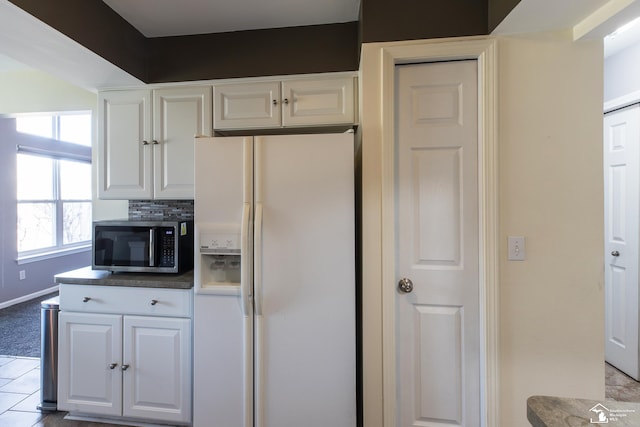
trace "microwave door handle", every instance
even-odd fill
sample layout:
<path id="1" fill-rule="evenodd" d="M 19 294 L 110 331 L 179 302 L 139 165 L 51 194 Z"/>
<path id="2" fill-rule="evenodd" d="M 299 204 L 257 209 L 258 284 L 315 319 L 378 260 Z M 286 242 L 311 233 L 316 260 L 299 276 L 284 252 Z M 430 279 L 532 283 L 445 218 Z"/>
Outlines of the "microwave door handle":
<path id="1" fill-rule="evenodd" d="M 155 264 L 155 256 L 154 251 L 155 243 L 154 241 L 155 231 L 152 227 L 149 231 L 149 266 L 154 268 Z"/>

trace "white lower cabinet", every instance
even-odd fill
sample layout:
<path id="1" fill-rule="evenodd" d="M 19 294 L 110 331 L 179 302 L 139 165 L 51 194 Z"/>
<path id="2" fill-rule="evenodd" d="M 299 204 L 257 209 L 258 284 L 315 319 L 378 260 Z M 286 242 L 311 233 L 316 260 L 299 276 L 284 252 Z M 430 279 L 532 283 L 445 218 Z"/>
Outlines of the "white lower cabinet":
<path id="1" fill-rule="evenodd" d="M 191 318 L 186 318 L 94 313 L 64 311 L 62 297 L 59 319 L 58 409 L 81 415 L 132 418 L 178 424 L 189 424 L 191 420 Z"/>

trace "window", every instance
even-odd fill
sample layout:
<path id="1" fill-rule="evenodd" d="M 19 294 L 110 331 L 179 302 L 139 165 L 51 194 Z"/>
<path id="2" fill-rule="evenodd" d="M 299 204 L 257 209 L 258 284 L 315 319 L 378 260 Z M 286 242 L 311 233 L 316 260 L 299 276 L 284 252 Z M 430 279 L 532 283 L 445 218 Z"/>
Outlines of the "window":
<path id="1" fill-rule="evenodd" d="M 17 159 L 17 238 L 18 256 L 22 258 L 89 246 L 91 238 L 91 113 L 83 114 L 56 114 L 16 117 L 16 128 L 20 132 L 43 137 L 26 139 L 26 143 L 18 146 Z"/>

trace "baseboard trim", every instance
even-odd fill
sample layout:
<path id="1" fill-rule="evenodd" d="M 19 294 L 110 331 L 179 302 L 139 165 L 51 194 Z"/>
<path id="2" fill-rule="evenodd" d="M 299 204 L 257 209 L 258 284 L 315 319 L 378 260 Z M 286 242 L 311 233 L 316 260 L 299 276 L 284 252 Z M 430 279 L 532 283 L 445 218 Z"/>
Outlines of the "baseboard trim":
<path id="1" fill-rule="evenodd" d="M 55 292 L 59 291 L 59 285 L 56 285 L 49 288 L 33 293 L 25 295 L 21 297 L 4 302 L 0 303 L 0 309 L 4 309 L 17 304 L 28 301 L 35 298 Z"/>

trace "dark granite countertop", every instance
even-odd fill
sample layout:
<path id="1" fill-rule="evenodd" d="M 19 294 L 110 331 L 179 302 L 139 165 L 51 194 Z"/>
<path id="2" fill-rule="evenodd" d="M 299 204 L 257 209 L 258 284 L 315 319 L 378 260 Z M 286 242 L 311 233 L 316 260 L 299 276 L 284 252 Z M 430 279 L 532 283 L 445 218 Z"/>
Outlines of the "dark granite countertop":
<path id="1" fill-rule="evenodd" d="M 89 266 L 55 275 L 54 278 L 56 284 L 68 284 L 91 285 L 140 287 L 159 288 L 188 289 L 193 288 L 194 283 L 192 270 L 183 274 L 123 273 L 114 273 L 102 270 L 93 270 Z"/>
<path id="2" fill-rule="evenodd" d="M 532 396 L 527 401 L 527 418 L 533 427 L 570 427 L 607 425 L 621 427 L 635 427 L 640 426 L 640 403 L 623 402 L 608 400 L 598 401 L 594 400 L 545 396 Z"/>

